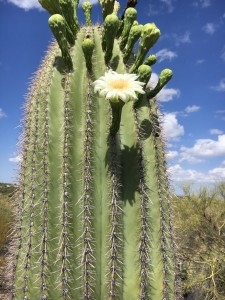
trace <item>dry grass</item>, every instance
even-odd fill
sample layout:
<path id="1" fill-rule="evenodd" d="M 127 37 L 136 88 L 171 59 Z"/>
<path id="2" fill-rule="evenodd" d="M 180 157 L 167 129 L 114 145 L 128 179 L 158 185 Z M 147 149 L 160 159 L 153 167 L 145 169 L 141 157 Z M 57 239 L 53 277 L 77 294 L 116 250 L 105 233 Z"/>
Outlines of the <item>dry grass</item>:
<path id="1" fill-rule="evenodd" d="M 7 246 L 7 245 L 9 241 L 8 235 L 10 231 L 11 225 L 13 221 L 13 217 L 11 203 L 11 197 L 12 187 L 7 185 L 0 184 L 0 300 L 6 300 L 7 296 L 4 292 L 3 271 L 6 264 Z"/>

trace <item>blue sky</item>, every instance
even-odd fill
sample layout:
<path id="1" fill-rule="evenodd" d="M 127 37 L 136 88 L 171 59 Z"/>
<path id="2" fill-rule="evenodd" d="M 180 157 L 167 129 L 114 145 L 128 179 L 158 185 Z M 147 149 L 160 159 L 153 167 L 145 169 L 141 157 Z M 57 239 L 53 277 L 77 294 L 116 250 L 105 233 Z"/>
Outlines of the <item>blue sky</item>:
<path id="1" fill-rule="evenodd" d="M 177 185 L 184 181 L 190 181 L 201 184 L 207 184 L 225 180 L 225 21 L 225 0 L 140 0 L 137 6 L 138 12 L 138 21 L 143 24 L 154 21 L 161 31 L 161 37 L 150 52 L 157 55 L 158 61 L 153 70 L 151 84 L 154 85 L 161 70 L 165 68 L 171 68 L 174 73 L 173 78 L 159 95 L 158 99 L 163 113 L 164 129 L 168 144 L 167 153 L 171 177 Z M 0 0 L 0 80 L 1 84 L 0 93 L 0 182 L 15 182 L 17 176 L 18 162 L 17 144 L 21 130 L 20 126 L 23 115 L 22 107 L 24 102 L 24 98 L 31 78 L 38 66 L 52 38 L 47 22 L 49 15 L 41 9 L 37 0 Z M 101 19 L 99 6 L 96 0 L 92 15 L 96 21 Z M 84 23 L 83 13 L 79 7 L 79 20 Z M 121 0 L 121 8 L 125 6 L 126 0 Z"/>

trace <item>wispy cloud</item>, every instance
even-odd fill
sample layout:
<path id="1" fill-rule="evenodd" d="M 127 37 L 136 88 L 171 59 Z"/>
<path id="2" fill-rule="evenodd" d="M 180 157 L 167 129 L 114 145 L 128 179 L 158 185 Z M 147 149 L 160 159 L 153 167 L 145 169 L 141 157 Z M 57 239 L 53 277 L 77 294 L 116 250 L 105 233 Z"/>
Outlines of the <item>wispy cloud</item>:
<path id="1" fill-rule="evenodd" d="M 42 10 L 42 8 L 38 1 L 39 0 L 7 0 L 7 2 L 15 5 L 20 8 L 25 9 L 23 10 L 27 11 L 31 9 L 37 9 Z M 88 0 L 93 4 L 97 4 L 98 2 L 98 0 Z M 82 4 L 82 3 L 87 0 L 80 0 L 80 4 Z"/>
<path id="2" fill-rule="evenodd" d="M 95 4 L 99 3 L 99 0 L 88 0 L 90 2 L 93 4 Z M 87 0 L 80 0 L 79 3 L 80 6 L 83 2 L 87 1 Z"/>
<path id="3" fill-rule="evenodd" d="M 204 59 L 200 59 L 196 61 L 196 64 L 201 64 L 205 62 L 205 60 Z"/>
<path id="4" fill-rule="evenodd" d="M 213 35 L 215 32 L 218 26 L 216 24 L 212 23 L 208 23 L 202 27 L 202 29 L 206 34 Z"/>
<path id="5" fill-rule="evenodd" d="M 179 155 L 178 151 L 168 151 L 166 154 L 166 158 L 171 160 L 175 158 Z"/>
<path id="6" fill-rule="evenodd" d="M 11 3 L 27 11 L 31 9 L 37 9 L 41 10 L 42 8 L 38 1 L 39 0 L 7 0 L 9 4 L 10 3 Z"/>
<path id="7" fill-rule="evenodd" d="M 174 0 L 160 0 L 161 2 L 165 4 L 169 13 L 172 13 L 173 12 L 175 8 L 173 4 Z"/>
<path id="8" fill-rule="evenodd" d="M 219 83 L 215 86 L 210 87 L 215 90 L 220 92 L 224 92 L 225 90 L 225 78 L 222 78 Z"/>
<path id="9" fill-rule="evenodd" d="M 201 6 L 199 7 L 206 8 L 211 6 L 211 0 L 198 0 L 193 2 L 193 6 L 197 7 Z"/>
<path id="10" fill-rule="evenodd" d="M 190 106 L 187 106 L 185 109 L 186 114 L 187 113 L 191 113 L 196 112 L 200 109 L 200 106 L 194 105 Z"/>
<path id="11" fill-rule="evenodd" d="M 159 9 L 156 8 L 153 4 L 149 4 L 149 6 L 148 15 L 151 16 L 158 15 L 160 13 Z"/>
<path id="12" fill-rule="evenodd" d="M 0 108 L 0 119 L 7 116 L 5 112 L 4 112 L 2 108 Z"/>
<path id="13" fill-rule="evenodd" d="M 167 13 L 171 13 L 173 12 L 175 8 L 173 4 L 176 0 L 160 0 L 160 2 L 158 1 L 157 5 L 152 4 L 152 3 L 148 5 L 148 10 L 147 14 L 150 16 L 152 16 Z"/>
<path id="14" fill-rule="evenodd" d="M 14 163 L 18 163 L 21 162 L 22 158 L 21 155 L 16 155 L 15 152 L 12 156 L 12 157 L 9 158 L 9 161 Z"/>
<path id="15" fill-rule="evenodd" d="M 215 135 L 219 135 L 223 134 L 223 131 L 219 129 L 210 129 L 210 134 Z"/>
<path id="16" fill-rule="evenodd" d="M 176 52 L 170 50 L 166 48 L 159 50 L 156 54 L 156 55 L 158 62 L 161 62 L 165 60 L 170 60 L 170 61 L 176 57 L 177 57 L 177 56 Z"/>
<path id="17" fill-rule="evenodd" d="M 191 43 L 190 34 L 190 33 L 191 32 L 187 31 L 182 35 L 180 35 L 174 34 L 174 37 L 176 46 L 180 46 L 178 45 L 183 44 Z"/>
<path id="18" fill-rule="evenodd" d="M 166 113 L 163 118 L 163 123 L 162 121 L 163 129 L 163 130 L 168 141 L 174 141 L 179 140 L 180 137 L 184 135 L 184 129 L 183 125 L 179 124 L 175 113 Z"/>

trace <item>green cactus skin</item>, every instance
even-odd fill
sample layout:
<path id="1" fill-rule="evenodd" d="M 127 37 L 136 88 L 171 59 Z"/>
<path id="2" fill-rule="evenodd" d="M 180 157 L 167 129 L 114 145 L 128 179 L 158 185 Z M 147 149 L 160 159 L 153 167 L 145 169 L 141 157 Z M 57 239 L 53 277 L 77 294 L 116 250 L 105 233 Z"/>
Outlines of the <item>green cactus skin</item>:
<path id="1" fill-rule="evenodd" d="M 154 97 L 171 77 L 172 73 L 167 69 L 163 71 L 154 90 L 140 96 L 136 102 L 129 101 L 118 108 L 116 128 L 111 127 L 112 113 L 116 114 L 116 109 L 104 98 L 94 93 L 93 81 L 104 75 L 108 67 L 119 73 L 129 73 L 131 69 L 137 69 L 141 80 L 147 84 L 152 71 L 150 66 L 134 62 L 134 66 L 124 65 L 124 54 L 121 50 L 121 39 L 114 38 L 114 43 L 107 43 L 109 36 L 103 27 L 97 26 L 77 28 L 76 39 L 71 47 L 64 25 L 71 19 L 71 15 L 59 16 L 59 12 L 53 9 L 58 1 L 40 1 L 44 7 L 56 14 L 49 18 L 57 41 L 51 45 L 35 77 L 29 92 L 26 107 L 25 127 L 22 139 L 22 158 L 20 174 L 17 233 L 14 247 L 13 286 L 12 298 L 18 300 L 107 300 L 166 300 L 179 299 L 177 280 L 175 274 L 175 253 L 170 216 L 170 195 L 166 167 L 164 149 L 157 104 Z M 65 21 L 58 31 L 54 28 L 56 22 L 54 18 Z M 112 15 L 111 5 L 108 9 L 106 4 L 114 1 L 105 1 L 105 11 Z M 103 38 L 106 42 L 106 49 L 102 50 Z M 141 49 L 142 40 L 139 51 L 143 51 L 147 54 L 146 49 Z M 148 35 L 145 31 L 144 38 L 148 40 Z M 118 27 L 118 17 L 114 15 Z"/>

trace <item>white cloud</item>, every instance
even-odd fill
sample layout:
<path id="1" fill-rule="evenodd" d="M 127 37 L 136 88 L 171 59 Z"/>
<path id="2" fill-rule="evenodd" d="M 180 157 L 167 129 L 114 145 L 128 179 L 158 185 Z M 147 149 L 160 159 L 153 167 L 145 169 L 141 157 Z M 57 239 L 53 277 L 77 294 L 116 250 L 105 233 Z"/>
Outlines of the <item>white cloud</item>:
<path id="1" fill-rule="evenodd" d="M 218 85 L 210 87 L 213 89 L 220 92 L 224 92 L 225 90 L 225 78 L 222 78 L 218 84 Z"/>
<path id="2" fill-rule="evenodd" d="M 223 134 L 223 131 L 218 129 L 210 129 L 210 134 L 215 135 L 219 135 Z"/>
<path id="3" fill-rule="evenodd" d="M 169 88 L 164 87 L 161 91 L 157 94 L 156 99 L 161 102 L 167 102 L 173 100 L 174 97 L 179 97 L 180 95 L 180 91 L 179 89 Z"/>
<path id="4" fill-rule="evenodd" d="M 15 155 L 15 153 L 13 156 L 9 158 L 9 161 L 12 162 L 17 163 L 21 162 L 22 158 L 20 154 L 19 155 Z"/>
<path id="5" fill-rule="evenodd" d="M 211 6 L 211 0 L 197 0 L 199 1 L 194 1 L 193 4 L 193 6 L 197 7 L 200 6 L 203 8 L 207 8 L 207 7 Z"/>
<path id="6" fill-rule="evenodd" d="M 207 139 L 197 139 L 193 147 L 189 148 L 183 146 L 180 150 L 181 150 L 180 154 L 181 158 L 180 161 L 187 161 L 193 163 L 202 161 L 202 159 L 212 157 L 224 156 L 225 154 L 225 135 L 218 135 L 218 139 L 217 140 Z"/>
<path id="7" fill-rule="evenodd" d="M 165 136 L 168 141 L 174 140 L 178 140 L 183 134 L 184 136 L 184 127 L 178 123 L 178 121 L 175 113 L 166 113 L 163 118 L 163 122 L 162 123 Z"/>
<path id="8" fill-rule="evenodd" d="M 88 0 L 90 2 L 94 5 L 95 4 L 99 3 L 99 0 Z M 80 0 L 79 5 L 82 5 L 83 2 L 88 1 L 86 0 Z"/>
<path id="9" fill-rule="evenodd" d="M 166 158 L 168 159 L 172 159 L 171 160 L 178 156 L 178 151 L 168 151 L 166 154 Z"/>
<path id="10" fill-rule="evenodd" d="M 200 59 L 196 61 L 197 64 L 201 64 L 205 62 L 205 60 L 204 59 Z"/>
<path id="11" fill-rule="evenodd" d="M 211 0 L 200 0 L 200 3 L 203 9 L 204 8 L 211 6 Z"/>
<path id="12" fill-rule="evenodd" d="M 149 9 L 148 14 L 149 16 L 158 15 L 159 14 L 159 10 L 154 7 L 154 5 L 150 4 L 149 5 Z"/>
<path id="13" fill-rule="evenodd" d="M 182 168 L 182 166 L 178 164 L 175 165 L 171 166 L 170 166 L 168 171 L 171 176 L 172 180 L 176 182 L 181 182 L 190 181 L 196 183 L 213 183 L 223 181 L 225 178 L 225 169 L 222 165 L 218 167 L 205 172 L 201 172 L 193 169 L 186 169 Z"/>
<path id="14" fill-rule="evenodd" d="M 176 46 L 180 46 L 178 45 L 183 44 L 191 43 L 190 34 L 189 30 L 188 32 L 187 30 L 184 34 L 179 36 L 180 35 L 174 34 L 174 37 Z"/>
<path id="15" fill-rule="evenodd" d="M 191 105 L 193 106 L 188 106 L 185 108 L 185 112 L 187 113 L 191 113 L 196 112 L 200 109 L 200 107 L 196 105 Z"/>
<path id="16" fill-rule="evenodd" d="M 162 2 L 166 5 L 169 13 L 173 12 L 174 8 L 173 3 L 174 0 L 159 0 Z"/>
<path id="17" fill-rule="evenodd" d="M 207 23 L 206 25 L 202 27 L 202 29 L 206 34 L 213 35 L 215 33 L 217 26 L 215 24 L 211 23 Z"/>
<path id="18" fill-rule="evenodd" d="M 42 10 L 42 8 L 38 0 L 7 0 L 8 3 L 11 3 L 27 11 L 31 9 L 37 9 Z M 97 4 L 98 2 L 98 0 L 88 0 L 93 4 Z M 80 5 L 85 1 L 87 0 L 80 0 Z"/>
<path id="19" fill-rule="evenodd" d="M 179 89 L 169 88 L 164 87 L 161 91 L 157 94 L 156 99 L 161 102 L 167 102 L 173 100 L 174 97 L 179 97 L 180 95 L 180 91 Z M 156 73 L 152 73 L 150 80 L 147 85 L 151 88 L 154 88 L 156 85 L 158 81 L 158 75 Z"/>
<path id="20" fill-rule="evenodd" d="M 0 119 L 7 116 L 6 114 L 2 109 L 1 107 L 0 109 Z"/>
<path id="21" fill-rule="evenodd" d="M 170 61 L 176 57 L 177 57 L 177 54 L 173 51 L 169 50 L 166 48 L 159 50 L 156 54 L 156 56 L 159 62 L 161 62 L 165 60 L 170 60 Z"/>
<path id="22" fill-rule="evenodd" d="M 39 4 L 38 0 L 7 0 L 8 2 L 13 4 L 21 8 L 27 10 L 25 11 L 32 9 L 42 9 L 40 4 Z"/>

